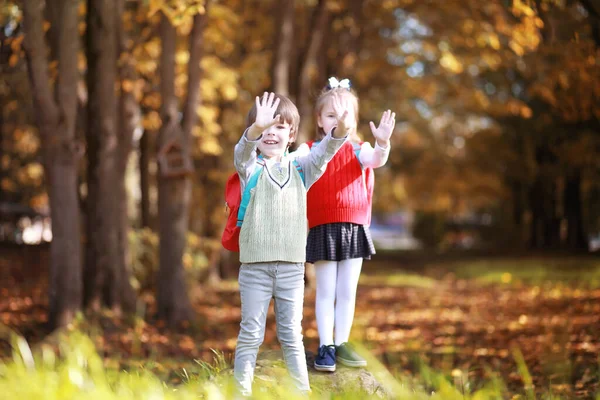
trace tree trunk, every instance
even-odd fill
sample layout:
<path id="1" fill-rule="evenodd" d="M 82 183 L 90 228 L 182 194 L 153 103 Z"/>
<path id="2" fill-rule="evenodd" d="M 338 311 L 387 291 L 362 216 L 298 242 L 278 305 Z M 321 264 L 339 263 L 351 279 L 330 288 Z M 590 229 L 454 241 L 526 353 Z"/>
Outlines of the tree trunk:
<path id="1" fill-rule="evenodd" d="M 303 143 L 310 139 L 314 134 L 315 129 L 313 116 L 314 105 L 311 98 L 311 91 L 314 86 L 314 82 L 319 79 L 318 57 L 322 47 L 329 14 L 327 8 L 327 0 L 320 0 L 315 9 L 310 31 L 311 33 L 307 50 L 303 56 L 299 79 L 298 92 L 298 103 L 301 120 L 302 121 L 297 139 L 297 143 Z"/>
<path id="2" fill-rule="evenodd" d="M 555 181 L 551 176 L 545 182 L 543 195 L 544 203 L 543 226 L 544 224 L 544 247 L 548 249 L 556 249 L 560 247 L 560 220 L 557 215 L 557 185 Z"/>
<path id="3" fill-rule="evenodd" d="M 117 58 L 120 52 L 119 37 L 121 21 L 120 7 L 118 1 L 88 0 L 88 44 L 87 48 L 88 62 L 88 135 L 90 146 L 90 153 L 88 169 L 89 179 L 89 195 L 87 201 L 89 242 L 88 249 L 92 255 L 86 259 L 91 263 L 86 269 L 85 299 L 88 306 L 97 312 L 104 305 L 111 307 L 119 316 L 122 311 L 134 311 L 134 298 L 128 275 L 125 270 L 125 253 L 122 216 L 125 212 L 121 207 L 126 207 L 125 180 L 125 167 L 130 148 L 131 134 L 126 132 L 130 139 L 122 137 L 123 133 L 122 114 L 115 87 L 118 75 Z"/>
<path id="4" fill-rule="evenodd" d="M 537 249 L 551 249 L 560 247 L 560 220 L 556 213 L 557 191 L 557 185 L 552 175 L 541 172 L 538 176 L 530 191 L 530 205 L 532 212 L 530 247 Z"/>
<path id="5" fill-rule="evenodd" d="M 543 247 L 543 228 L 542 221 L 543 211 L 541 183 L 539 177 L 530 188 L 529 194 L 529 198 L 531 213 L 530 235 L 529 242 L 529 246 L 534 249 L 538 249 Z"/>
<path id="6" fill-rule="evenodd" d="M 191 182 L 189 178 L 189 171 L 175 175 L 168 163 L 162 163 L 160 167 L 158 183 L 160 250 L 157 303 L 158 307 L 158 317 L 166 320 L 171 328 L 191 319 L 192 311 L 184 279 L 184 271 L 182 261 L 186 243 L 191 193 Z M 190 39 L 190 54 L 188 76 L 187 98 L 184 108 L 182 125 L 178 121 L 178 103 L 175 94 L 175 62 L 176 31 L 169 19 L 163 13 L 160 27 L 162 44 L 161 63 L 161 114 L 162 124 L 159 134 L 158 147 L 160 153 L 164 154 L 173 149 L 184 166 L 191 164 L 189 147 L 192 130 L 197 120 L 197 108 L 199 103 L 200 65 L 202 46 L 202 37 L 205 21 L 205 15 L 195 15 Z"/>
<path id="7" fill-rule="evenodd" d="M 223 193 L 225 189 L 224 185 L 221 180 L 214 178 L 214 171 L 218 171 L 224 169 L 223 160 L 223 156 L 204 156 L 200 163 L 200 169 L 198 179 L 198 183 L 205 191 L 204 209 L 201 215 L 202 221 L 202 227 L 200 231 L 200 236 L 205 239 L 211 240 L 210 245 L 203 246 L 207 250 L 208 264 L 208 268 L 207 285 L 213 285 L 217 283 L 221 280 L 220 265 L 221 265 L 222 247 L 220 243 L 220 235 L 224 228 L 223 223 L 216 223 L 214 216 L 218 212 L 223 210 L 223 201 L 222 196 L 209 195 L 212 193 Z M 214 240 L 214 246 L 212 240 Z"/>
<path id="8" fill-rule="evenodd" d="M 585 232 L 585 228 L 582 214 L 581 177 L 581 172 L 579 169 L 567 176 L 564 191 L 564 215 L 567 221 L 567 231 L 566 244 L 569 249 L 574 250 L 588 250 L 588 245 Z"/>
<path id="9" fill-rule="evenodd" d="M 135 311 L 136 299 L 134 290 L 130 282 L 131 272 L 128 234 L 130 226 L 130 221 L 128 213 L 128 199 L 126 187 L 126 172 L 129 159 L 133 146 L 133 139 L 134 133 L 140 123 L 140 108 L 133 93 L 124 83 L 135 79 L 134 60 L 130 56 L 122 57 L 127 54 L 126 44 L 127 40 L 123 27 L 122 16 L 124 12 L 125 0 L 117 0 L 117 41 L 119 48 L 119 58 L 122 59 L 118 72 L 121 85 L 118 115 L 118 125 L 119 133 L 118 137 L 119 149 L 117 156 L 117 175 L 120 179 L 116 194 L 116 200 L 119 207 L 117 228 L 118 232 L 119 260 L 117 267 L 120 285 L 120 298 L 124 309 L 130 312 Z"/>
<path id="10" fill-rule="evenodd" d="M 82 147 L 75 139 L 76 112 L 77 108 L 78 58 L 79 43 L 78 39 L 78 2 L 74 0 L 66 0 L 53 2 L 57 10 L 56 19 L 50 21 L 52 26 L 57 27 L 54 52 L 58 61 L 58 74 L 55 99 L 52 94 L 44 41 L 43 15 L 44 3 L 36 0 L 24 0 L 23 5 L 25 44 L 30 79 L 37 122 L 40 131 L 44 166 L 50 202 L 53 237 L 50 254 L 49 303 L 49 324 L 51 328 L 68 325 L 81 308 L 82 298 L 82 279 L 80 221 L 77 184 L 77 166 Z"/>
<path id="11" fill-rule="evenodd" d="M 273 62 L 272 83 L 273 91 L 284 96 L 289 96 L 289 88 L 290 64 L 292 57 L 294 29 L 294 0 L 281 0 L 279 4 L 278 32 L 275 36 L 276 40 L 274 61 Z"/>
<path id="12" fill-rule="evenodd" d="M 144 131 L 140 139 L 139 146 L 139 162 L 140 184 L 141 199 L 140 204 L 141 219 L 140 224 L 143 229 L 151 226 L 150 199 L 150 169 L 149 171 L 150 163 L 150 151 L 151 153 L 150 144 L 149 131 Z"/>
<path id="13" fill-rule="evenodd" d="M 4 169 L 2 161 L 4 157 L 4 128 L 4 112 L 0 112 L 0 203 L 4 202 L 4 191 L 2 187 L 2 183 L 4 176 Z M 4 96 L 0 96 L 0 101 L 6 105 Z M 3 34 L 0 32 L 0 37 L 3 38 Z M 0 57 L 2 53 L 0 50 Z"/>

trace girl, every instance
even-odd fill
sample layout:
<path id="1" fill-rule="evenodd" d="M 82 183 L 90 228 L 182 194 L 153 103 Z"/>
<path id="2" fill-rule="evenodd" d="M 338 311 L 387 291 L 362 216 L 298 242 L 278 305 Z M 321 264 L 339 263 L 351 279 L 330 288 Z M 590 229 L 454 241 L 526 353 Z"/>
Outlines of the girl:
<path id="1" fill-rule="evenodd" d="M 309 230 L 307 242 L 307 262 L 315 263 L 316 281 L 316 315 L 320 346 L 314 364 L 315 369 L 322 371 L 336 371 L 336 360 L 347 366 L 356 367 L 366 366 L 366 361 L 356 353 L 348 343 L 354 315 L 356 292 L 363 259 L 369 259 L 375 251 L 369 232 L 373 186 L 373 170 L 386 164 L 390 149 L 390 138 L 395 126 L 395 114 L 388 110 L 384 112 L 378 127 L 370 121 L 370 127 L 376 142 L 374 149 L 369 143 L 362 143 L 357 135 L 358 111 L 358 99 L 347 78 L 340 81 L 331 77 L 328 85 L 317 98 L 315 110 L 317 125 L 317 135 L 320 140 L 338 124 L 333 100 L 338 96 L 351 104 L 348 111 L 349 139 L 330 162 L 325 173 L 307 194 Z M 303 154 L 313 150 L 318 141 L 301 145 L 296 153 Z"/>
<path id="2" fill-rule="evenodd" d="M 310 391 L 301 327 L 304 292 L 304 268 L 307 224 L 306 219 L 306 194 L 308 189 L 324 172 L 328 162 L 345 142 L 346 135 L 344 105 L 337 96 L 333 98 L 333 111 L 336 116 L 335 130 L 332 125 L 320 144 L 307 156 L 291 160 L 287 155 L 288 145 L 295 140 L 299 122 L 299 115 L 296 106 L 286 97 L 265 93 L 261 99 L 257 99 L 247 118 L 247 128 L 235 148 L 234 154 L 235 166 L 240 179 L 242 202 L 238 214 L 240 259 L 239 286 L 241 301 L 241 317 L 240 330 L 235 352 L 234 375 L 240 394 L 247 396 L 251 395 L 254 370 L 259 347 L 264 338 L 266 318 L 270 302 L 274 297 L 277 334 L 290 375 L 299 391 L 306 392 Z"/>

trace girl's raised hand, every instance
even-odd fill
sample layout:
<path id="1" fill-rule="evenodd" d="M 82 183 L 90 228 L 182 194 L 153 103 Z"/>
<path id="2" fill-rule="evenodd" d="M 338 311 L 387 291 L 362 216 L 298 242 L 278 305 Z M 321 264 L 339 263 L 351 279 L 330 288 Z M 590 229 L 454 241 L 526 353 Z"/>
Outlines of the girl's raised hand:
<path id="1" fill-rule="evenodd" d="M 349 110 L 351 106 L 350 101 L 346 98 L 338 93 L 334 93 L 332 97 L 332 106 L 337 118 L 337 127 L 334 133 L 337 133 L 336 137 L 345 137 L 354 124 L 349 115 Z"/>
<path id="2" fill-rule="evenodd" d="M 256 117 L 253 126 L 251 127 L 255 134 L 252 136 L 258 137 L 263 131 L 280 122 L 280 115 L 274 116 L 275 113 L 280 102 L 280 98 L 275 98 L 275 94 L 271 92 L 271 93 L 264 92 L 264 93 L 261 99 L 258 95 L 255 99 L 256 109 Z"/>
<path id="3" fill-rule="evenodd" d="M 375 124 L 370 120 L 370 127 L 375 138 L 379 146 L 385 148 L 389 145 L 391 136 L 394 130 L 395 124 L 395 113 L 388 109 L 388 110 L 384 112 L 382 116 L 378 127 L 375 127 Z"/>

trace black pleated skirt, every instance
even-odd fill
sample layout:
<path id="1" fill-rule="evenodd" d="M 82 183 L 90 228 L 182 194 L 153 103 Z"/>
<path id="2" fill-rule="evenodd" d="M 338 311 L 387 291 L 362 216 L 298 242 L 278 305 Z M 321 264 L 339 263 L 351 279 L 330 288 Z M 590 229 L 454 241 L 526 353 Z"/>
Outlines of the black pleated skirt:
<path id="1" fill-rule="evenodd" d="M 375 254 L 375 250 L 368 227 L 351 223 L 334 223 L 330 224 L 319 225 L 309 230 L 306 255 L 307 261 L 313 263 L 317 261 L 341 261 L 347 259 L 359 258 L 370 259 L 371 255 Z"/>

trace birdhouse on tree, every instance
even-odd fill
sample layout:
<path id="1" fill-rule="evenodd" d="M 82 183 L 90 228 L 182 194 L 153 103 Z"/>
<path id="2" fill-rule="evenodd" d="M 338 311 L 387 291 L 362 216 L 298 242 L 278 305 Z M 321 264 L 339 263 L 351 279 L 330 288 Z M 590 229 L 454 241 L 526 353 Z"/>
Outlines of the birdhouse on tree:
<path id="1" fill-rule="evenodd" d="M 182 177 L 192 173 L 193 171 L 193 166 L 190 157 L 187 157 L 184 153 L 181 145 L 177 139 L 171 139 L 161 147 L 157 155 L 157 160 L 159 165 L 161 177 L 172 178 Z"/>

